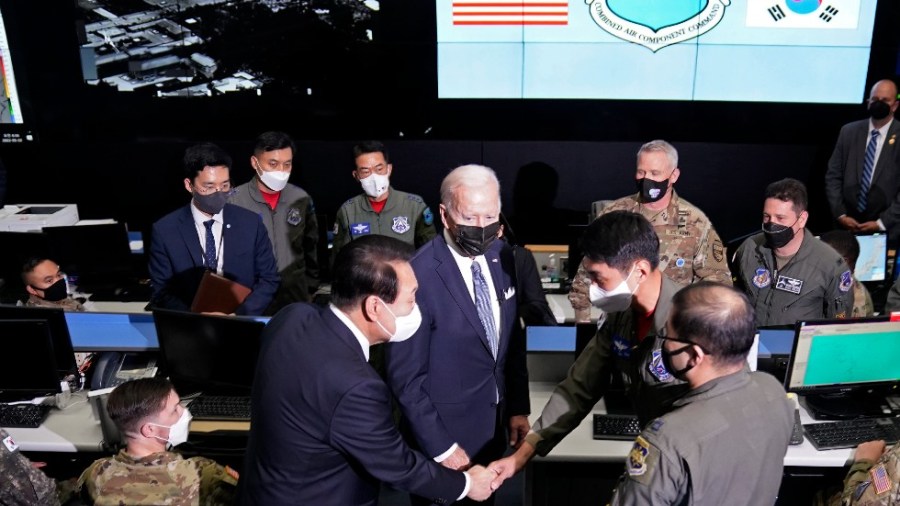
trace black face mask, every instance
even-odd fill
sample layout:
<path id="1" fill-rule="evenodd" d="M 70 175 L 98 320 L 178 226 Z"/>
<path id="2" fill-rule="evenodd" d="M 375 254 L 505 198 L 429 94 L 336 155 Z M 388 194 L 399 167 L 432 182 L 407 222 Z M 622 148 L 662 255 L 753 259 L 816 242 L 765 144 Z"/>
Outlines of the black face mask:
<path id="1" fill-rule="evenodd" d="M 777 249 L 786 245 L 794 238 L 795 234 L 792 226 L 788 226 L 777 224 L 773 222 L 764 223 L 762 227 L 765 237 L 765 245 L 771 249 Z"/>
<path id="2" fill-rule="evenodd" d="M 455 224 L 455 234 L 454 234 L 457 245 L 466 253 L 471 256 L 476 256 L 483 255 L 494 241 L 498 238 L 498 234 L 501 225 L 499 221 L 484 227 L 470 226 Z"/>
<path id="3" fill-rule="evenodd" d="M 65 278 L 61 278 L 50 286 L 44 289 L 43 288 L 44 295 L 43 299 L 47 301 L 56 302 L 63 300 L 68 297 L 67 286 Z M 38 288 L 32 287 L 38 290 Z"/>
<path id="4" fill-rule="evenodd" d="M 662 181 L 656 181 L 646 178 L 637 179 L 637 187 L 641 196 L 641 200 L 648 203 L 657 202 L 665 196 L 669 187 L 669 179 L 667 178 Z"/>
<path id="5" fill-rule="evenodd" d="M 663 363 L 669 373 L 679 380 L 685 381 L 685 374 L 695 366 L 691 365 L 679 370 L 676 370 L 672 362 L 672 357 L 679 354 L 688 352 L 687 351 L 694 345 L 688 344 L 672 352 L 668 352 L 664 347 L 660 349 L 662 356 Z"/>
<path id="6" fill-rule="evenodd" d="M 216 191 L 207 195 L 202 195 L 195 191 L 193 194 L 193 199 L 198 209 L 207 214 L 214 215 L 222 211 L 231 192 L 221 191 Z"/>
<path id="7" fill-rule="evenodd" d="M 869 104 L 868 109 L 869 114 L 872 119 L 876 120 L 880 120 L 886 118 L 890 113 L 890 106 L 886 103 L 882 101 L 878 100 Z"/>

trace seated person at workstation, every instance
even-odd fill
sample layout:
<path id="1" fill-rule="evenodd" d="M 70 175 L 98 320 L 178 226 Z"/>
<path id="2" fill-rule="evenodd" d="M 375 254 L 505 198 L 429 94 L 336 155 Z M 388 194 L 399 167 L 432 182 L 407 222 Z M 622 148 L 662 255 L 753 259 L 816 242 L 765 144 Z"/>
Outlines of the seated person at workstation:
<path id="1" fill-rule="evenodd" d="M 188 311 L 204 272 L 210 270 L 253 290 L 235 312 L 240 315 L 261 315 L 268 308 L 278 287 L 279 278 L 269 236 L 260 218 L 256 213 L 226 202 L 231 192 L 230 169 L 233 159 L 223 150 L 210 142 L 188 147 L 184 156 L 184 189 L 193 196 L 191 202 L 160 219 L 153 227 L 149 266 L 153 294 L 149 307 Z"/>
<path id="2" fill-rule="evenodd" d="M 76 493 L 91 504 L 159 505 L 164 504 L 234 504 L 238 473 L 204 457 L 183 458 L 180 454 L 166 450 L 167 446 L 177 446 L 187 440 L 191 418 L 189 411 L 180 404 L 180 399 L 171 383 L 164 378 L 144 378 L 123 383 L 110 393 L 107 404 L 108 413 L 125 440 L 127 446 L 115 456 L 97 460 L 81 475 L 76 486 Z"/>
<path id="3" fill-rule="evenodd" d="M 856 449 L 853 462 L 844 481 L 843 491 L 837 494 L 828 502 L 829 506 L 878 506 L 896 504 L 896 500 L 900 486 L 900 445 L 895 445 L 889 450 L 886 446 L 885 441 L 879 440 L 862 443 Z"/>
<path id="4" fill-rule="evenodd" d="M 583 267 L 591 278 L 591 302 L 608 313 L 608 318 L 568 372 L 567 377 L 555 389 L 524 443 L 506 462 L 506 469 L 520 470 L 536 453 L 544 457 L 577 426 L 606 392 L 611 374 L 621 375 L 629 396 L 642 424 L 668 411 L 674 401 L 688 390 L 688 385 L 671 374 L 662 360 L 663 338 L 657 336 L 666 335 L 666 322 L 670 313 L 671 299 L 681 287 L 659 272 L 659 240 L 651 224 L 641 215 L 625 211 L 613 211 L 597 218 L 585 231 L 582 241 L 584 253 Z"/>
<path id="5" fill-rule="evenodd" d="M 0 487 L 0 505 L 27 505 L 38 504 L 46 506 L 54 506 L 60 503 L 55 481 L 46 475 L 19 451 L 18 445 L 6 431 L 0 428 L 0 439 L 3 443 L 0 447 L 0 477 L 2 477 L 2 487 Z"/>
<path id="6" fill-rule="evenodd" d="M 50 259 L 35 257 L 30 259 L 23 265 L 21 277 L 29 297 L 24 305 L 31 306 L 61 308 L 67 311 L 81 312 L 85 310 L 82 304 L 68 295 L 65 275 L 61 271 L 59 265 Z"/>

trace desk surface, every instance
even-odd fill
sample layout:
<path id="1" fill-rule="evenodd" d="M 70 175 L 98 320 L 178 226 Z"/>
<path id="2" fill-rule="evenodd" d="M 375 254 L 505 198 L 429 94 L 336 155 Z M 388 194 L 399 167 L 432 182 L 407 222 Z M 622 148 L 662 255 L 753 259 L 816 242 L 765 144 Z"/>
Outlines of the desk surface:
<path id="1" fill-rule="evenodd" d="M 56 452 L 101 451 L 102 434 L 100 423 L 93 413 L 89 402 L 79 402 L 63 410 L 53 410 L 41 427 L 34 429 L 12 428 L 6 429 L 24 451 L 49 451 Z M 633 444 L 628 441 L 594 440 L 592 436 L 592 416 L 588 415 L 583 422 L 545 457 L 539 460 L 565 462 L 624 462 Z M 853 449 L 818 451 L 805 438 L 803 444 L 789 447 L 783 463 L 787 466 L 820 467 L 841 467 L 851 462 Z M 529 417 L 533 424 L 548 400 L 555 384 L 531 382 L 530 395 L 533 414 Z M 206 433 L 216 431 L 245 431 L 250 428 L 247 422 L 224 422 L 192 421 L 191 428 L 192 433 Z M 804 424 L 813 421 L 801 406 L 801 419 Z M 594 408 L 593 413 L 604 413 L 602 401 Z"/>

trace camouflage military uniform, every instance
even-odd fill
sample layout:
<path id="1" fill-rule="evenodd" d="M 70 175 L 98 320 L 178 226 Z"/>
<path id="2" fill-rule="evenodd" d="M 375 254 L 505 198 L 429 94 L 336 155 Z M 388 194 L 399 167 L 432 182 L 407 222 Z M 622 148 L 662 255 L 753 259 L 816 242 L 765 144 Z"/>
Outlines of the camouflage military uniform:
<path id="1" fill-rule="evenodd" d="M 851 315 L 854 318 L 865 317 L 874 315 L 874 304 L 871 296 L 867 288 L 853 276 L 853 292 L 854 302 Z"/>
<path id="2" fill-rule="evenodd" d="M 380 213 L 376 213 L 372 208 L 367 195 L 361 194 L 345 202 L 337 212 L 333 245 L 333 254 L 337 254 L 339 249 L 354 239 L 371 234 L 383 235 L 395 238 L 418 247 L 435 237 L 436 233 L 433 223 L 434 217 L 432 212 L 420 196 L 403 192 L 390 188 L 384 207 Z"/>
<path id="3" fill-rule="evenodd" d="M 10 435 L 5 430 L 0 429 L 0 474 L 0 505 L 58 505 L 57 489 L 55 481 L 47 476 L 41 471 L 33 467 L 31 462 L 18 451 L 18 447 Z"/>
<path id="4" fill-rule="evenodd" d="M 35 307 L 62 308 L 64 311 L 81 312 L 85 311 L 83 305 L 70 297 L 68 297 L 60 301 L 53 302 L 42 299 L 31 294 L 25 304 L 26 306 Z"/>
<path id="5" fill-rule="evenodd" d="M 76 490 L 84 500 L 97 505 L 159 505 L 188 506 L 234 504 L 237 481 L 237 473 L 209 459 L 198 457 L 186 459 L 174 452 L 160 452 L 141 458 L 133 458 L 123 449 L 115 456 L 95 461 L 79 478 Z"/>
<path id="6" fill-rule="evenodd" d="M 642 214 L 653 226 L 660 240 L 660 260 L 659 269 L 670 279 L 684 286 L 703 280 L 719 282 L 730 286 L 732 282 L 731 274 L 727 265 L 723 243 L 706 215 L 695 206 L 680 198 L 674 191 L 669 205 L 661 211 L 649 209 L 641 205 L 638 194 L 625 197 L 614 201 L 604 208 L 600 215 L 613 211 L 629 211 Z M 578 273 L 573 281 L 569 299 L 575 312 L 576 321 L 588 321 L 590 312 L 589 290 L 590 280 L 585 270 L 579 265 Z"/>
<path id="7" fill-rule="evenodd" d="M 843 492 L 839 497 L 835 497 L 829 504 L 847 506 L 884 506 L 900 504 L 900 444 L 887 451 L 877 462 L 862 460 L 854 462 L 845 478 Z"/>

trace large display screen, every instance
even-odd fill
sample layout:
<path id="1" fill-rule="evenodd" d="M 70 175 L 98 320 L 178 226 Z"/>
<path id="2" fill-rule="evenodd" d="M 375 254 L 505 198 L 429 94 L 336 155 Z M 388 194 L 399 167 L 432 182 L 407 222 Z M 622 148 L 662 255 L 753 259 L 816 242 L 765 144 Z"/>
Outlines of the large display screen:
<path id="1" fill-rule="evenodd" d="M 34 134 L 26 126 L 26 114 L 23 109 L 22 87 L 20 83 L 21 73 L 20 61 L 12 48 L 13 42 L 7 31 L 7 25 L 12 18 L 7 10 L 9 6 L 0 5 L 0 143 L 20 143 L 34 140 Z M 33 118 L 27 118 L 30 123 Z"/>
<path id="2" fill-rule="evenodd" d="M 436 0 L 438 98 L 596 99 L 829 103 L 859 103 L 864 96 L 877 1 L 845 0 Z"/>

